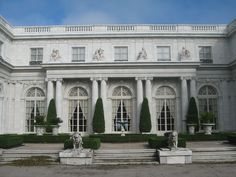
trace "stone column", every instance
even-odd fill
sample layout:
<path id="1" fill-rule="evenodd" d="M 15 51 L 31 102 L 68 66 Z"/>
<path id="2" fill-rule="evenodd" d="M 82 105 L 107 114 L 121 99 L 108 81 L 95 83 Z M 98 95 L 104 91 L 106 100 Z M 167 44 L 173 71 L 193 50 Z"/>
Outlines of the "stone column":
<path id="1" fill-rule="evenodd" d="M 53 81 L 48 79 L 46 80 L 47 82 L 47 108 L 48 108 L 50 101 L 53 97 L 53 93 L 54 95 L 53 90 Z"/>
<path id="2" fill-rule="evenodd" d="M 91 78 L 92 84 L 92 108 L 91 106 L 92 110 L 91 119 L 88 120 L 88 128 L 89 132 L 92 132 L 92 121 L 94 114 L 96 102 L 98 98 L 98 83 L 96 79 L 95 78 Z"/>
<path id="3" fill-rule="evenodd" d="M 146 78 L 145 89 L 145 95 L 148 100 L 149 105 L 149 109 L 151 117 L 151 126 L 152 124 L 151 132 L 153 132 L 154 134 L 155 130 L 155 126 L 156 122 L 154 118 L 155 116 L 152 115 L 152 87 L 151 80 L 154 78 Z"/>
<path id="4" fill-rule="evenodd" d="M 57 79 L 56 82 L 56 105 L 57 117 L 63 118 L 62 117 L 62 79 Z"/>
<path id="5" fill-rule="evenodd" d="M 190 83 L 190 97 L 194 97 L 196 99 L 197 94 L 196 85 L 196 79 L 195 78 L 191 78 Z"/>
<path id="6" fill-rule="evenodd" d="M 186 78 L 182 77 L 181 80 L 181 92 L 182 108 L 182 131 L 185 132 L 186 130 L 186 116 L 188 104 L 188 95 L 187 82 Z"/>
<path id="7" fill-rule="evenodd" d="M 107 78 L 102 78 L 101 83 L 101 97 L 103 101 L 104 116 L 105 124 L 105 134 L 108 130 L 109 125 L 107 124 L 108 122 L 106 118 L 107 118 L 107 82 L 106 84 Z"/>
<path id="8" fill-rule="evenodd" d="M 136 118 L 137 118 L 136 122 L 137 120 L 136 125 L 136 131 L 139 132 L 139 123 L 140 117 L 141 105 L 143 101 L 143 87 L 141 78 L 136 78 L 137 82 L 137 109 Z"/>

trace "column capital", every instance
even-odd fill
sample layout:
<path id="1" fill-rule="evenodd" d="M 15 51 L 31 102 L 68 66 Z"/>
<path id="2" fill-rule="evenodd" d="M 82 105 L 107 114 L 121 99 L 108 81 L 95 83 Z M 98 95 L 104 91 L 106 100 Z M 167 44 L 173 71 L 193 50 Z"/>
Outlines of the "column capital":
<path id="1" fill-rule="evenodd" d="M 58 81 L 62 82 L 63 80 L 63 78 L 56 78 L 56 81 Z"/>
<path id="2" fill-rule="evenodd" d="M 102 79 L 99 77 L 91 77 L 90 80 L 93 81 L 97 81 Z"/>
<path id="3" fill-rule="evenodd" d="M 190 80 L 192 78 L 189 76 L 180 76 L 180 80 Z"/>
<path id="4" fill-rule="evenodd" d="M 107 81 L 108 79 L 108 77 L 102 77 L 101 80 L 103 81 Z"/>
<path id="5" fill-rule="evenodd" d="M 52 81 L 56 81 L 58 79 L 54 78 L 45 78 L 46 83 L 47 82 Z"/>
<path id="6" fill-rule="evenodd" d="M 145 77 L 135 77 L 135 79 L 136 81 L 141 80 L 145 80 Z"/>
<path id="7" fill-rule="evenodd" d="M 153 77 L 146 77 L 145 80 L 151 80 L 149 81 L 153 80 Z"/>

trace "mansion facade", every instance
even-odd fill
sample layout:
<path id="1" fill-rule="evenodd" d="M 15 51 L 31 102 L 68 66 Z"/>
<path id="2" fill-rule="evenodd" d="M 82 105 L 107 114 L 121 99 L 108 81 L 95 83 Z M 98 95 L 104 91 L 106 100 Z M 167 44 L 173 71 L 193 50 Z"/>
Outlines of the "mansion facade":
<path id="1" fill-rule="evenodd" d="M 125 133 L 139 133 L 139 118 L 141 106 L 144 97 L 148 98 L 152 125 L 151 133 L 162 134 L 167 131 L 176 130 L 180 132 L 186 132 L 186 114 L 190 97 L 196 97 L 199 113 L 212 112 L 216 115 L 214 131 L 236 131 L 236 20 L 227 25 L 209 24 L 205 25 L 187 24 L 178 24 L 122 25 L 48 26 L 27 26 L 19 27 L 10 25 L 4 18 L 0 17 L 0 134 L 9 133 L 35 133 L 34 124 L 36 115 L 46 115 L 49 102 L 54 97 L 56 104 L 57 114 L 63 121 L 60 127 L 60 133 L 80 132 L 84 134 L 92 133 L 92 119 L 96 102 L 100 96 L 103 100 L 105 123 L 105 133 L 118 133 L 122 132 L 121 123 L 125 123 Z"/>

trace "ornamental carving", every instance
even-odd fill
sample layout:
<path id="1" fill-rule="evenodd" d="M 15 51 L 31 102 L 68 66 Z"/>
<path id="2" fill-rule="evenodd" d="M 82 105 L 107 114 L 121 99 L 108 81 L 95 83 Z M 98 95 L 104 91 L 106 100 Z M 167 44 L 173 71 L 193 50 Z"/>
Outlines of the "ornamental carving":
<path id="1" fill-rule="evenodd" d="M 146 60 L 147 58 L 147 53 L 145 49 L 143 47 L 142 49 L 138 54 L 137 60 Z"/>
<path id="2" fill-rule="evenodd" d="M 53 49 L 51 55 L 50 56 L 50 60 L 53 61 L 58 61 L 61 57 L 59 53 L 59 50 L 57 50 Z"/>
<path id="3" fill-rule="evenodd" d="M 104 54 L 104 50 L 100 48 L 96 50 L 93 56 L 93 60 L 100 61 L 104 60 L 105 59 Z"/>
<path id="4" fill-rule="evenodd" d="M 190 58 L 191 57 L 190 53 L 189 49 L 188 51 L 185 47 L 182 47 L 182 52 L 181 50 L 180 56 L 181 60 L 185 60 Z"/>

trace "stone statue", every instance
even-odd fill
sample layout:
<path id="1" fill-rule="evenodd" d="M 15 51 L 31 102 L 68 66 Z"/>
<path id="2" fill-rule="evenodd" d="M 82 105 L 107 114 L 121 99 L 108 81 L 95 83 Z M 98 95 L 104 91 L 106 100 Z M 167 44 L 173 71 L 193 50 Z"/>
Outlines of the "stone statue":
<path id="1" fill-rule="evenodd" d="M 104 50 L 100 48 L 96 50 L 93 56 L 93 60 L 95 60 L 100 61 L 104 59 Z"/>
<path id="2" fill-rule="evenodd" d="M 174 132 L 170 132 L 168 136 L 168 147 L 171 149 L 177 149 L 178 147 L 178 132 L 176 131 L 172 131 Z"/>
<path id="3" fill-rule="evenodd" d="M 137 59 L 138 60 L 146 60 L 147 58 L 147 53 L 145 49 L 143 47 L 142 49 L 139 53 Z"/>
<path id="4" fill-rule="evenodd" d="M 182 50 L 180 54 L 181 60 L 190 58 L 190 54 L 189 50 L 188 50 L 184 47 L 182 47 Z"/>
<path id="5" fill-rule="evenodd" d="M 61 58 L 59 54 L 59 50 L 57 50 L 53 49 L 51 54 L 50 57 L 51 61 L 56 61 Z"/>
<path id="6" fill-rule="evenodd" d="M 82 144 L 83 146 L 82 136 L 77 132 L 75 132 L 71 137 L 70 139 L 74 140 L 73 141 L 73 149 L 76 150 L 81 151 L 83 149 Z"/>

